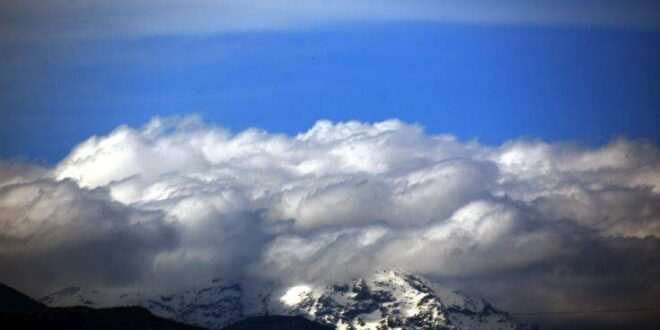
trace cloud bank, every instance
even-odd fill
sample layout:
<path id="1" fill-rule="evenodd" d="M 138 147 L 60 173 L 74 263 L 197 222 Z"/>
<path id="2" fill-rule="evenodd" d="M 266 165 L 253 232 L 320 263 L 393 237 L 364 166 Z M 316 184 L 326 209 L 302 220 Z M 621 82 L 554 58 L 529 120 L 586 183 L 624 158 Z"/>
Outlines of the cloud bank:
<path id="1" fill-rule="evenodd" d="M 236 134 L 193 117 L 154 119 L 140 129 L 122 126 L 105 136 L 94 136 L 80 144 L 53 169 L 4 161 L 0 166 L 0 279 L 37 295 L 68 284 L 108 287 L 163 285 L 171 287 L 213 277 L 237 277 L 289 283 L 339 280 L 390 267 L 411 271 L 488 298 L 511 310 L 546 310 L 619 305 L 622 298 L 631 305 L 650 304 L 660 296 L 660 150 L 649 142 L 618 139 L 598 148 L 517 139 L 499 146 L 486 146 L 474 141 L 460 141 L 449 135 L 428 135 L 421 127 L 394 120 L 375 123 L 318 121 L 310 130 L 291 137 L 252 128 Z"/>
<path id="2" fill-rule="evenodd" d="M 579 26 L 657 28 L 660 21 L 660 5 L 654 0 L 549 0 L 545 1 L 501 0 L 496 3 L 486 0 L 404 1 L 382 0 L 342 0 L 329 2 L 317 0 L 272 0 L 268 1 L 206 0 L 183 1 L 179 0 L 138 1 L 134 0 L 88 1 L 52 0 L 48 1 L 26 0 L 22 1 L 0 0 L 0 34 L 7 38 L 22 40 L 37 38 L 93 39 L 98 38 L 130 38 L 165 35 L 202 35 L 229 32 L 288 30 L 346 23 L 369 22 L 433 22 L 438 23 L 564 26 Z"/>

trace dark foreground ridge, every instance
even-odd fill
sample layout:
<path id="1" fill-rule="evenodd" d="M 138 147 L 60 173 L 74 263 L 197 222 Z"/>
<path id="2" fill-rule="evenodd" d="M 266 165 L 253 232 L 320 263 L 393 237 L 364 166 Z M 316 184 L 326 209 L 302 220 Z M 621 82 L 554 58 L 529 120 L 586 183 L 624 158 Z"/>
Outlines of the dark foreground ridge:
<path id="1" fill-rule="evenodd" d="M 66 308 L 49 308 L 36 312 L 10 313 L 0 313 L 0 324 L 10 329 L 86 329 L 132 329 L 136 330 L 157 329 L 169 330 L 188 329 L 202 329 L 202 328 L 186 325 L 154 316 L 147 310 L 141 307 L 123 307 L 99 309 L 94 309 L 87 307 L 68 307 Z"/>
<path id="2" fill-rule="evenodd" d="M 120 330 L 202 330 L 203 328 L 180 323 L 156 316 L 143 307 L 120 307 L 96 309 L 82 306 L 70 307 L 58 307 L 50 308 L 36 301 L 14 289 L 0 283 L 0 328 L 4 329 L 21 330 L 43 329 L 56 330 L 85 330 L 89 329 Z M 332 330 L 333 328 L 300 317 L 284 316 L 264 316 L 245 319 L 225 328 L 227 330 Z"/>
<path id="3" fill-rule="evenodd" d="M 47 309 L 46 306 L 10 287 L 0 283 L 0 312 L 6 313 L 27 312 L 34 312 Z"/>
<path id="4" fill-rule="evenodd" d="M 263 316 L 261 317 L 253 317 L 239 321 L 223 329 L 224 330 L 331 330 L 335 328 L 314 322 L 301 317 L 285 316 Z"/>
<path id="5" fill-rule="evenodd" d="M 4 329 L 14 329 L 18 330 L 29 329 L 46 329 L 53 330 L 60 329 L 65 330 L 100 329 L 145 330 L 149 329 L 170 330 L 189 329 L 193 330 L 201 328 L 183 324 L 155 316 L 146 309 L 141 307 L 124 307 L 97 309 L 83 307 L 49 308 L 35 301 L 29 297 L 5 285 L 0 284 L 0 326 Z"/>

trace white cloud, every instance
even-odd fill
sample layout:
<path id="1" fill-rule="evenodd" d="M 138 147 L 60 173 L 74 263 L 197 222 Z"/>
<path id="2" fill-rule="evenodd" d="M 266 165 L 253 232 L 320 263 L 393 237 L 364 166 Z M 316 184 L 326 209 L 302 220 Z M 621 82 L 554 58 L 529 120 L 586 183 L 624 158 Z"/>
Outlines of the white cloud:
<path id="1" fill-rule="evenodd" d="M 41 250 L 62 258 L 84 246 L 90 254 L 69 260 L 90 284 L 125 285 L 156 275 L 159 283 L 173 286 L 211 276 L 246 276 L 307 283 L 351 277 L 380 268 L 401 268 L 482 291 L 496 299 L 505 299 L 507 291 L 535 277 L 545 280 L 535 288 L 539 305 L 558 300 L 574 303 L 609 296 L 603 293 L 614 287 L 632 287 L 628 297 L 642 301 L 655 293 L 638 289 L 648 285 L 658 285 L 660 257 L 660 152 L 650 143 L 620 139 L 599 148 L 521 140 L 494 147 L 462 141 L 447 135 L 427 135 L 422 128 L 395 120 L 373 123 L 320 121 L 308 131 L 292 137 L 251 129 L 235 134 L 192 117 L 153 120 L 141 129 L 121 127 L 107 135 L 88 138 L 52 169 L 6 164 L 0 166 L 0 222 L 4 264 L 29 263 L 42 257 Z M 92 255 L 124 250 L 122 244 L 133 244 L 140 252 L 140 266 L 126 259 L 134 268 L 120 279 L 107 279 L 102 267 L 84 269 Z M 588 282 L 581 291 L 566 285 L 578 279 Z M 627 256 L 632 250 L 644 256 L 637 259 Z M 500 282 L 497 287 L 485 287 L 495 278 Z M 17 281 L 16 275 L 0 279 Z"/>

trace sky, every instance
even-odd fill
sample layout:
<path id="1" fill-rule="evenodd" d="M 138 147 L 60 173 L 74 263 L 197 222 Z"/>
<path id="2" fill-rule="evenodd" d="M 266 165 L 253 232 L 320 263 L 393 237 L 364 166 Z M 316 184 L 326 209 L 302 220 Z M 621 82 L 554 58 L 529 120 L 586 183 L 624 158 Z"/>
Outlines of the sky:
<path id="1" fill-rule="evenodd" d="M 186 281 L 218 275 L 268 281 L 329 281 L 363 275 L 382 267 L 401 268 L 489 299 L 506 310 L 526 312 L 638 307 L 656 304 L 660 296 L 660 131 L 660 5 L 654 1 L 491 1 L 268 1 L 16 1 L 0 0 L 0 279 L 36 296 L 70 284 L 109 287 L 144 285 L 184 286 Z M 650 315 L 584 316 L 587 322 L 634 322 Z M 130 258 L 121 253 L 128 246 L 134 252 Z M 355 265 L 349 272 L 341 263 Z"/>
<path id="2" fill-rule="evenodd" d="M 251 126 L 292 135 L 307 129 L 318 119 L 379 121 L 394 118 L 423 125 L 431 133 L 448 133 L 494 145 L 523 135 L 553 141 L 574 141 L 592 145 L 605 143 L 619 136 L 660 140 L 655 122 L 660 99 L 657 95 L 660 73 L 660 36 L 652 13 L 633 21 L 634 12 L 655 13 L 653 2 L 592 8 L 588 0 L 581 6 L 565 4 L 566 17 L 553 18 L 537 12 L 560 11 L 547 1 L 535 1 L 541 9 L 533 11 L 510 0 L 509 11 L 503 3 L 500 15 L 479 7 L 479 1 L 466 2 L 477 9 L 446 5 L 453 11 L 429 2 L 413 2 L 405 10 L 369 1 L 350 4 L 341 2 L 329 9 L 313 1 L 305 6 L 274 2 L 274 8 L 228 2 L 224 5 L 201 1 L 182 10 L 170 0 L 156 6 L 141 2 L 86 3 L 49 1 L 40 5 L 6 1 L 0 6 L 6 18 L 0 27 L 2 37 L 0 63 L 0 156 L 8 158 L 22 158 L 52 164 L 60 160 L 80 141 L 94 134 L 106 133 L 122 124 L 141 125 L 154 116 L 196 114 L 238 132 Z M 278 18 L 279 11 L 291 10 L 290 18 Z M 209 17 L 197 18 L 204 7 Z"/>

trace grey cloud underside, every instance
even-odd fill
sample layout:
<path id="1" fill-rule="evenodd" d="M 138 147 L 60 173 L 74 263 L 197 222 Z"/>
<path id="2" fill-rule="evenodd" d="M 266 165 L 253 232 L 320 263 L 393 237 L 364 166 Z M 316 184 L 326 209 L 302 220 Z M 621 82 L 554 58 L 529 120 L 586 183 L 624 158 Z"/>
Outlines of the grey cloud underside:
<path id="1" fill-rule="evenodd" d="M 157 286 L 177 287 L 214 277 L 275 281 L 286 284 L 342 281 L 386 268 L 399 268 L 486 297 L 508 310 L 569 309 L 573 307 L 618 305 L 622 296 L 631 304 L 646 304 L 660 298 L 660 153 L 657 147 L 644 141 L 617 140 L 596 149 L 521 139 L 494 147 L 457 140 L 449 135 L 428 135 L 420 127 L 393 120 L 371 124 L 355 122 L 335 123 L 320 121 L 308 131 L 292 137 L 253 129 L 235 134 L 192 117 L 155 119 L 140 129 L 120 127 L 108 135 L 93 137 L 79 145 L 53 169 L 4 162 L 0 167 L 0 279 L 37 295 L 68 284 L 102 287 Z"/>
<path id="2" fill-rule="evenodd" d="M 103 189 L 89 190 L 80 188 L 76 183 L 69 180 L 57 181 L 45 178 L 35 179 L 23 178 L 24 182 L 9 184 L 0 187 L 0 264 L 2 268 L 2 281 L 29 288 L 30 292 L 42 292 L 58 285 L 80 282 L 89 282 L 115 284 L 125 284 L 143 278 L 147 269 L 144 264 L 161 253 L 177 246 L 178 236 L 177 229 L 164 221 L 165 214 L 159 211 L 138 210 L 113 201 Z"/>

